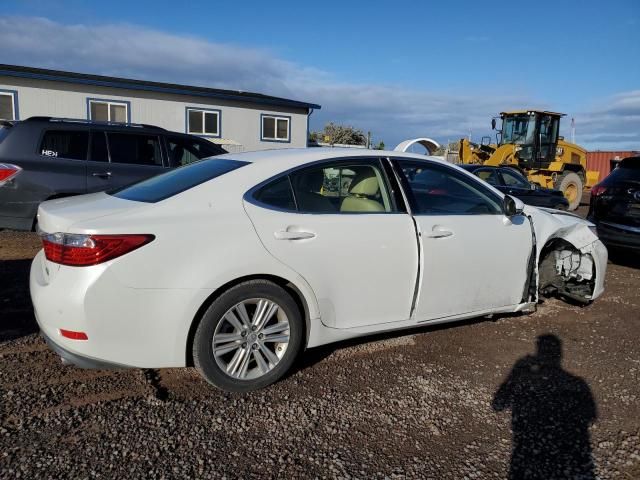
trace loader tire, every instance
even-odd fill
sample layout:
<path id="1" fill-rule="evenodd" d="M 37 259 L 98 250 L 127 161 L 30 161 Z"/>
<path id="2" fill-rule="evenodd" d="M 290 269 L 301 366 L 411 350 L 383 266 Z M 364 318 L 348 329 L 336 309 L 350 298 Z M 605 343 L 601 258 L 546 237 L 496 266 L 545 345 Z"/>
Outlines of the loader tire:
<path id="1" fill-rule="evenodd" d="M 577 173 L 573 172 L 565 172 L 558 177 L 555 183 L 555 188 L 563 192 L 563 194 L 569 203 L 568 210 L 571 211 L 577 209 L 581 202 L 583 190 L 583 181 Z"/>

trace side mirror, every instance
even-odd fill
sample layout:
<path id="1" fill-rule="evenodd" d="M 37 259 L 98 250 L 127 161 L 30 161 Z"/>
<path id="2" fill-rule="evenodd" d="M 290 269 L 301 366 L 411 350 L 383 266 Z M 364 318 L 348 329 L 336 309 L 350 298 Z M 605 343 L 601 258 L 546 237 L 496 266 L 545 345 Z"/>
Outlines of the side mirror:
<path id="1" fill-rule="evenodd" d="M 491 123 L 492 130 L 495 130 L 496 128 L 496 119 L 494 118 L 492 118 Z"/>
<path id="2" fill-rule="evenodd" d="M 512 197 L 506 194 L 503 200 L 503 212 L 507 217 L 511 217 L 522 213 L 524 209 L 524 203 L 520 200 Z"/>

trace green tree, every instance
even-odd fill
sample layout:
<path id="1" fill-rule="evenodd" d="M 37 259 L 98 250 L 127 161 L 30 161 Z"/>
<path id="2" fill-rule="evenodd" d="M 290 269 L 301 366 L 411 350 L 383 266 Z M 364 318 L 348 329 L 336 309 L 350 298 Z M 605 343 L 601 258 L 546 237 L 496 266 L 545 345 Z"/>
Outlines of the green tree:
<path id="1" fill-rule="evenodd" d="M 311 141 L 315 141 L 324 143 L 328 143 L 332 145 L 336 144 L 351 145 L 366 145 L 367 137 L 363 131 L 347 125 L 340 125 L 329 121 L 325 126 L 323 130 L 318 132 L 311 132 L 309 137 Z"/>

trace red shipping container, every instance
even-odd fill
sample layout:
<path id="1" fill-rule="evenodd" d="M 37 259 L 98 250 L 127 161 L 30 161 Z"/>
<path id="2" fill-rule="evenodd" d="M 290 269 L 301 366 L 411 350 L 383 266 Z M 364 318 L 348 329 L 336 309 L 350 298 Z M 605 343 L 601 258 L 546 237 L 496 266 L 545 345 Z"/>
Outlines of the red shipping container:
<path id="1" fill-rule="evenodd" d="M 611 171 L 616 162 L 631 156 L 640 155 L 640 152 L 628 151 L 592 151 L 587 153 L 587 170 L 594 170 L 600 172 L 599 181 L 602 181 Z"/>

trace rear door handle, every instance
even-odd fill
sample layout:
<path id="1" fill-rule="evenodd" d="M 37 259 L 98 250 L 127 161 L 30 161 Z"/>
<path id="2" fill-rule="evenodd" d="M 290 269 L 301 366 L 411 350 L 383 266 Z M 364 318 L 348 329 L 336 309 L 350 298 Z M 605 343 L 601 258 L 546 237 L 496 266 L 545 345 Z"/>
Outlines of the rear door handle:
<path id="1" fill-rule="evenodd" d="M 284 230 L 282 231 L 277 231 L 274 233 L 274 237 L 279 240 L 295 240 L 310 239 L 315 237 L 314 233 L 306 231 L 292 231 Z"/>
<path id="2" fill-rule="evenodd" d="M 428 238 L 443 238 L 453 236 L 453 231 L 447 229 L 439 226 L 435 226 L 430 234 L 427 235 Z"/>
<path id="3" fill-rule="evenodd" d="M 100 172 L 92 173 L 92 176 L 95 177 L 106 178 L 110 178 L 112 174 L 112 173 L 108 171 L 106 172 Z"/>

